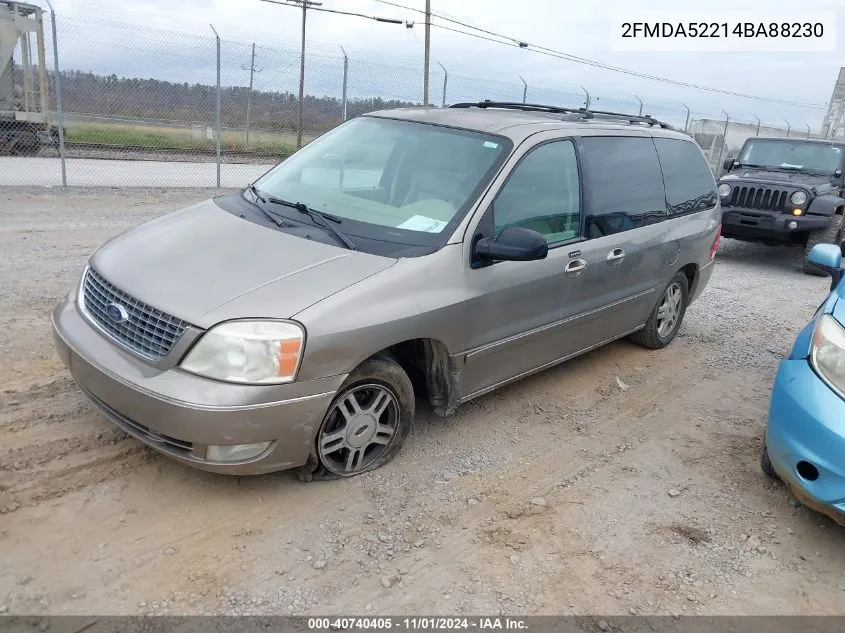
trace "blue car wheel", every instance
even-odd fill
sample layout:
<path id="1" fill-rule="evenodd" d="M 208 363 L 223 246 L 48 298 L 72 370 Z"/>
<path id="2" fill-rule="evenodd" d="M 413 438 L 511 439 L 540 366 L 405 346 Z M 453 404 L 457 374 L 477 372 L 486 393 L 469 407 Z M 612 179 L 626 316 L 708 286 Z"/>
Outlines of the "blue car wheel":
<path id="1" fill-rule="evenodd" d="M 761 456 L 761 470 L 768 476 L 775 479 L 779 479 L 776 472 L 773 467 L 769 457 L 766 440 L 764 436 L 762 451 Z"/>

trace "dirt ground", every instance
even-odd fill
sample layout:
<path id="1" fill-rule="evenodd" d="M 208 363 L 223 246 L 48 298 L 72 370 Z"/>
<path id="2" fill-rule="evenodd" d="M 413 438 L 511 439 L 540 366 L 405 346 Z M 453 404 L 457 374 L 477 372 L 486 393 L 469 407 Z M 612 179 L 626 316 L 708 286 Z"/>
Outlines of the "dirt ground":
<path id="1" fill-rule="evenodd" d="M 57 299 L 71 289 L 89 253 L 112 234 L 211 194 L 207 191 L 37 191 L 6 188 L 0 198 L 0 613 L 39 614 L 249 613 L 254 614 L 480 614 L 845 614 L 845 532 L 825 517 L 796 505 L 782 485 L 761 474 L 758 461 L 770 390 L 777 363 L 826 293 L 828 280 L 802 275 L 796 251 L 723 241 L 711 286 L 687 314 L 679 339 L 658 353 L 622 341 L 463 406 L 455 417 L 440 419 L 423 407 L 411 437 L 394 463 L 349 481 L 304 484 L 288 473 L 240 479 L 202 473 L 171 462 L 124 435 L 88 405 L 53 352 L 49 314 Z"/>

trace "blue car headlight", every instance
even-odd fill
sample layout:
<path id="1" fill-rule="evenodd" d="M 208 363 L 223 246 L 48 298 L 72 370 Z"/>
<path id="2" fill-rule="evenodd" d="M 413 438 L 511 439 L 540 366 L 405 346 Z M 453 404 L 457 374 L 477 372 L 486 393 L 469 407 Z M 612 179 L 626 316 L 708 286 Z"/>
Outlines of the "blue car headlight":
<path id="1" fill-rule="evenodd" d="M 835 319 L 829 315 L 824 315 L 819 320 L 814 331 L 809 358 L 811 365 L 819 376 L 823 380 L 842 397 L 845 398 L 845 328 Z"/>

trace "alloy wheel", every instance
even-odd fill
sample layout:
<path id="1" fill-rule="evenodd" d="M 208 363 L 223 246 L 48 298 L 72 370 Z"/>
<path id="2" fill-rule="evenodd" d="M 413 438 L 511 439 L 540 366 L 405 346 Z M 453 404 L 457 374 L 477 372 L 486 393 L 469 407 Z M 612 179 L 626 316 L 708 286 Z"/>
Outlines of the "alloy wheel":
<path id="1" fill-rule="evenodd" d="M 680 317 L 683 298 L 683 292 L 679 283 L 674 282 L 664 291 L 663 299 L 658 309 L 657 316 L 657 333 L 663 340 L 672 332 Z"/>
<path id="2" fill-rule="evenodd" d="M 387 451 L 396 433 L 400 419 L 398 400 L 394 393 L 385 386 L 377 384 L 363 384 L 346 391 L 333 405 L 329 411 L 317 439 L 319 455 L 324 466 L 335 475 L 348 476 L 365 471 Z"/>

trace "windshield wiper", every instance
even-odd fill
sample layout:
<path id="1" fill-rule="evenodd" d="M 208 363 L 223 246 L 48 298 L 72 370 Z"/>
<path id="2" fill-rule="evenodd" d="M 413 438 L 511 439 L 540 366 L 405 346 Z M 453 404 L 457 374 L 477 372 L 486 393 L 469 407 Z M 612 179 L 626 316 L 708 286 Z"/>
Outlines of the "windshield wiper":
<path id="1" fill-rule="evenodd" d="M 759 169 L 770 170 L 773 169 L 769 166 L 757 164 L 747 163 L 739 163 L 739 167 L 742 168 L 754 168 Z"/>
<path id="2" fill-rule="evenodd" d="M 342 243 L 350 250 L 358 250 L 357 244 L 335 227 L 331 223 L 340 223 L 341 220 L 332 216 L 311 208 L 300 202 L 295 202 L 273 197 L 268 197 L 267 201 L 271 203 L 286 206 L 294 209 L 310 217 L 314 223 L 330 232 Z"/>
<path id="3" fill-rule="evenodd" d="M 245 197 L 243 198 L 256 208 L 272 222 L 281 228 L 291 228 L 291 225 L 283 221 L 277 216 L 256 202 Z M 266 203 L 265 199 L 254 185 L 250 185 L 247 188 L 255 197 L 259 201 Z"/>

